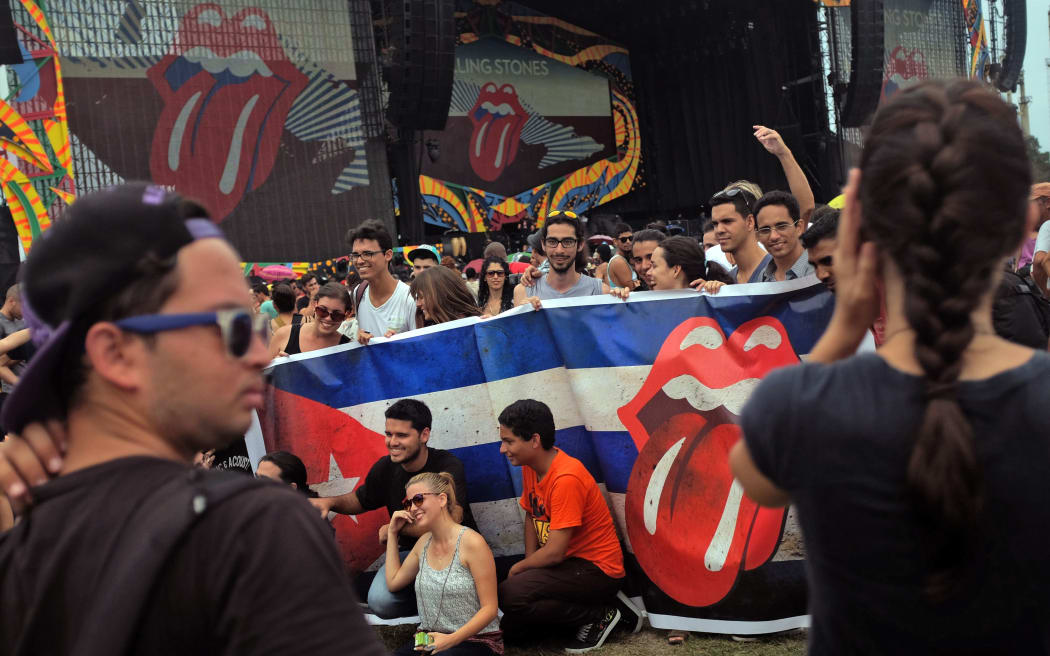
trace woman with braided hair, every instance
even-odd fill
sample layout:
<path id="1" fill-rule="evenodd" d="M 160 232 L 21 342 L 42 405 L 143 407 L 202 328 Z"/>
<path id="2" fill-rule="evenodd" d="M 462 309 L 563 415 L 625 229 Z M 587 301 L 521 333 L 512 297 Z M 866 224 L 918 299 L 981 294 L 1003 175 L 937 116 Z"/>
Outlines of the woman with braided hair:
<path id="1" fill-rule="evenodd" d="M 1023 139 L 1014 110 L 980 82 L 928 82 L 899 92 L 875 115 L 858 170 L 851 173 L 835 253 L 836 306 L 831 323 L 805 364 L 772 372 L 758 387 L 741 414 L 742 439 L 730 452 L 730 466 L 749 496 L 765 506 L 796 505 L 806 544 L 812 620 L 810 654 L 1050 654 L 1050 565 L 1044 542 L 1050 522 L 1050 356 L 1000 339 L 992 330 L 991 303 L 1004 260 L 1016 252 L 1036 217 L 1026 204 L 1031 177 Z M 876 315 L 884 292 L 887 323 L 884 343 L 875 354 L 852 355 Z"/>

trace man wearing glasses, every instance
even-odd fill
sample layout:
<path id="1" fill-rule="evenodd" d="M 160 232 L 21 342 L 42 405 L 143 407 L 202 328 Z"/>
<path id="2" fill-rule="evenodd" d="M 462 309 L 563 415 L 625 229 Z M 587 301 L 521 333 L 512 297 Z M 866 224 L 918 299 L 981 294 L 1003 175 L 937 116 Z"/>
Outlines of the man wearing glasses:
<path id="1" fill-rule="evenodd" d="M 310 499 L 311 503 L 320 510 L 323 517 L 330 512 L 353 515 L 385 507 L 390 514 L 402 509 L 405 501 L 405 485 L 415 474 L 426 472 L 436 473 L 449 472 L 455 482 L 457 506 L 451 510 L 452 520 L 476 530 L 476 526 L 469 507 L 464 470 L 462 462 L 448 451 L 428 447 L 432 420 L 431 412 L 423 402 L 413 399 L 400 399 L 385 411 L 385 436 L 389 455 L 379 459 L 371 468 L 362 485 L 355 490 L 339 496 Z M 396 592 L 388 591 L 384 565 L 374 578 L 368 593 L 368 606 L 372 613 L 384 620 L 415 615 L 417 610 L 414 589 L 410 586 Z M 409 523 L 399 533 L 399 549 L 403 560 L 423 532 Z M 386 543 L 388 526 L 383 524 L 378 533 L 379 542 Z"/>
<path id="2" fill-rule="evenodd" d="M 754 210 L 758 238 L 772 258 L 760 275 L 762 282 L 791 280 L 814 274 L 816 269 L 809 263 L 808 255 L 800 240 L 805 228 L 801 220 L 798 201 L 790 194 L 782 191 L 769 191 L 756 202 Z"/>
<path id="3" fill-rule="evenodd" d="M 631 257 L 632 250 L 633 230 L 627 223 L 621 222 L 615 226 L 617 252 L 609 261 L 606 273 L 606 283 L 610 289 L 626 287 L 633 290 L 637 285 L 638 275 L 628 264 Z"/>
<path id="4" fill-rule="evenodd" d="M 153 185 L 132 184 L 81 197 L 34 247 L 25 264 L 23 310 L 39 349 L 3 409 L 3 425 L 23 437 L 0 444 L 0 478 L 10 499 L 24 498 L 28 480 L 33 504 L 24 521 L 0 536 L 0 653 L 237 653 L 265 648 L 276 653 L 384 653 L 362 615 L 329 530 L 299 494 L 285 486 L 222 472 L 192 470 L 196 452 L 223 447 L 244 434 L 264 400 L 263 368 L 269 363 L 262 320 L 251 312 L 239 257 L 201 207 Z M 233 480 L 242 490 L 223 499 L 210 495 Z"/>
<path id="5" fill-rule="evenodd" d="M 369 219 L 347 234 L 347 241 L 351 248 L 350 258 L 363 282 L 354 290 L 353 294 L 359 328 L 357 336 L 359 343 L 366 344 L 375 336 L 387 337 L 414 329 L 416 306 L 408 285 L 398 280 L 390 273 L 389 266 L 393 256 L 391 236 L 381 222 Z"/>
<path id="6" fill-rule="evenodd" d="M 578 215 L 571 211 L 555 210 L 549 214 L 540 234 L 542 244 L 550 265 L 550 271 L 536 280 L 531 289 L 533 296 L 528 296 L 530 288 L 519 283 L 514 290 L 514 306 L 531 303 L 535 309 L 540 309 L 542 300 L 598 295 L 609 292 L 608 287 L 602 281 L 582 274 L 586 266 L 582 225 Z"/>

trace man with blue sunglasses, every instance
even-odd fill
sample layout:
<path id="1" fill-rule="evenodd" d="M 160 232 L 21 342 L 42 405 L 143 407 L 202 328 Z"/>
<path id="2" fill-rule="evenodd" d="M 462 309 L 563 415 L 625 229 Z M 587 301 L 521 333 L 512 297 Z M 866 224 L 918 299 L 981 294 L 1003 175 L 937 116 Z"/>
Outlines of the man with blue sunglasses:
<path id="1" fill-rule="evenodd" d="M 192 470 L 194 453 L 223 446 L 243 435 L 264 398 L 263 368 L 270 362 L 259 321 L 252 313 L 238 256 L 202 207 L 154 185 L 131 184 L 78 198 L 63 218 L 35 242 L 23 270 L 23 314 L 39 349 L 3 409 L 4 426 L 26 438 L 1 445 L 0 479 L 13 499 L 25 494 L 24 483 L 12 483 L 14 470 L 31 483 L 31 507 L 19 509 L 24 519 L 0 539 L 0 654 L 139 653 L 383 653 L 361 613 L 328 528 L 303 497 L 287 487 L 224 472 Z M 43 472 L 29 474 L 30 459 L 13 447 L 30 443 L 41 454 L 42 421 L 66 444 L 64 457 L 43 458 L 54 479 L 45 482 Z"/>

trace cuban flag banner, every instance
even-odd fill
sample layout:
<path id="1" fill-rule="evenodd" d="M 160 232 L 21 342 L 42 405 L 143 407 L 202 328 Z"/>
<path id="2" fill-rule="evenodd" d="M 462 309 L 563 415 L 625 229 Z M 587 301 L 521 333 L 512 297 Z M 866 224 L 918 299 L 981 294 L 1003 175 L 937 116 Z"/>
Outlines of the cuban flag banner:
<path id="1" fill-rule="evenodd" d="M 356 489 L 377 459 L 386 456 L 384 411 L 399 398 L 416 398 L 426 403 L 434 415 L 430 446 L 451 450 L 464 464 L 472 513 L 498 560 L 524 554 L 522 517 L 517 504 L 522 474 L 500 454 L 497 415 L 519 398 L 534 398 L 550 406 L 556 422 L 556 446 L 582 461 L 605 491 L 625 549 L 628 593 L 644 605 L 652 627 L 738 634 L 764 633 L 808 626 L 803 562 L 799 554 L 779 554 L 789 511 L 758 508 L 729 473 L 726 454 L 741 435 L 735 420 L 752 390 L 769 371 L 803 360 L 827 326 L 834 299 L 813 276 L 791 282 L 727 286 L 714 296 L 688 291 L 634 293 L 626 302 L 607 296 L 545 302 L 538 312 L 526 306 L 487 320 L 469 318 L 374 341 L 367 346 L 350 344 L 275 360 L 269 369 L 271 384 L 261 429 L 267 450 L 286 449 L 302 458 L 316 490 L 324 497 Z M 351 572 L 375 570 L 383 553 L 377 530 L 389 520 L 386 509 L 335 519 L 336 538 Z"/>

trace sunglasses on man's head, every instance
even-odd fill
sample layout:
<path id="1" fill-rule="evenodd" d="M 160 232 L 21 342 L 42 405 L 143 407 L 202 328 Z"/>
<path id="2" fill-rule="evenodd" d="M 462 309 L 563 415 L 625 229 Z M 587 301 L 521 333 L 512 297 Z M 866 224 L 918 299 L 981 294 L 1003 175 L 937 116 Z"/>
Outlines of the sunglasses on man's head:
<path id="1" fill-rule="evenodd" d="M 750 193 L 738 188 L 727 189 L 712 196 L 708 203 L 709 206 L 719 205 L 728 202 L 733 202 L 739 195 L 743 200 L 750 214 L 754 199 Z"/>
<path id="2" fill-rule="evenodd" d="M 418 493 L 412 497 L 406 498 L 402 501 L 403 508 L 406 510 L 410 510 L 413 504 L 416 507 L 421 507 L 424 501 L 426 495 L 436 495 L 440 493 L 426 492 L 428 493 Z"/>
<path id="3" fill-rule="evenodd" d="M 548 219 L 563 216 L 573 219 L 579 218 L 575 212 L 567 210 L 555 210 L 548 213 L 547 217 Z"/>
<path id="4" fill-rule="evenodd" d="M 198 313 L 138 315 L 113 322 L 123 330 L 138 334 L 152 334 L 195 326 L 208 325 L 218 325 L 226 351 L 234 358 L 244 357 L 250 349 L 254 338 L 258 336 L 265 342 L 268 329 L 268 315 L 253 315 L 250 311 L 241 309 Z"/>
<path id="5" fill-rule="evenodd" d="M 345 320 L 347 315 L 345 311 L 329 310 L 324 306 L 318 304 L 315 308 L 315 313 L 318 318 L 322 320 L 330 318 L 335 322 L 341 322 Z"/>

